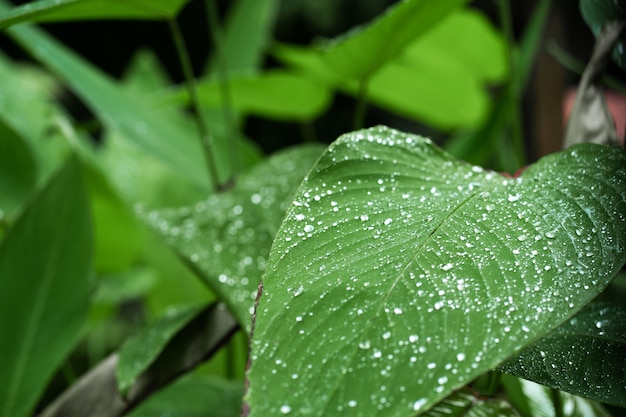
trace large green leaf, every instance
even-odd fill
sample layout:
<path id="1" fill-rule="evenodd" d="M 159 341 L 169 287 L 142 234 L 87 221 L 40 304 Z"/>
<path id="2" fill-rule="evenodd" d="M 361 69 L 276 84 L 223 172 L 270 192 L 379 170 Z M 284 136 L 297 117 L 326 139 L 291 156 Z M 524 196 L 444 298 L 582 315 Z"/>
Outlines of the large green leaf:
<path id="1" fill-rule="evenodd" d="M 326 48 L 326 58 L 329 65 L 343 76 L 359 80 L 364 80 L 370 77 L 379 69 L 399 54 L 412 42 L 433 27 L 448 14 L 467 0 L 443 0 L 435 2 L 426 0 L 407 0 L 394 5 L 383 15 L 373 22 L 363 27 L 355 29 L 344 36 L 332 41 Z"/>
<path id="2" fill-rule="evenodd" d="M 297 187 L 322 151 L 321 147 L 310 145 L 282 152 L 266 160 L 241 177 L 233 190 L 213 196 L 190 207 L 154 211 L 142 214 L 144 218 L 164 237 L 167 243 L 189 262 L 212 288 L 227 303 L 242 326 L 249 327 L 251 311 L 257 291 L 257 287 L 275 234 Z"/>
<path id="3" fill-rule="evenodd" d="M 522 352 L 519 356 L 508 361 L 499 368 L 503 371 L 557 389 L 602 402 L 626 406 L 626 325 L 626 306 L 617 304 L 600 303 L 590 305 L 549 335 Z"/>
<path id="4" fill-rule="evenodd" d="M 97 115 L 107 128 L 121 132 L 130 141 L 145 152 L 165 163 L 191 183 L 205 190 L 210 190 L 210 181 L 200 142 L 196 136 L 189 135 L 161 113 L 156 112 L 141 98 L 126 91 L 112 80 L 77 55 L 36 28 L 25 26 L 18 26 L 8 29 L 9 35 L 21 45 L 38 60 L 58 75 Z M 0 11 L 6 10 L 6 6 L 0 1 Z"/>
<path id="5" fill-rule="evenodd" d="M 324 154 L 301 185 L 274 242 L 265 273 L 263 293 L 257 306 L 247 398 L 253 417 L 291 412 L 299 415 L 330 416 L 343 406 L 343 415 L 410 416 L 427 409 L 459 387 L 492 368 L 565 321 L 601 291 L 625 262 L 626 226 L 626 154 L 623 149 L 586 144 L 542 159 L 516 180 L 456 160 L 423 138 L 380 127 L 341 136 Z"/>
<path id="6" fill-rule="evenodd" d="M 228 81 L 233 108 L 240 112 L 280 119 L 310 120 L 317 116 L 327 108 L 330 103 L 330 93 L 327 86 L 313 79 L 299 76 L 285 71 L 272 71 L 260 74 L 234 77 Z M 201 104 L 210 107 L 219 108 L 223 105 L 220 84 L 213 78 L 198 82 L 198 94 Z M 189 102 L 189 92 L 181 88 L 167 93 L 161 99 L 167 102 Z"/>
<path id="7" fill-rule="evenodd" d="M 175 16 L 188 0 L 37 0 L 18 6 L 0 15 L 0 29 L 23 22 L 51 22 L 96 19 L 162 19 Z"/>
<path id="8" fill-rule="evenodd" d="M 2 376 L 0 387 L 0 416 L 19 417 L 29 415 L 48 381 L 78 340 L 86 317 L 89 294 L 89 275 L 91 264 L 91 229 L 87 199 L 80 176 L 80 168 L 76 159 L 71 159 L 62 171 L 51 180 L 34 198 L 9 230 L 0 248 L 0 368 Z"/>

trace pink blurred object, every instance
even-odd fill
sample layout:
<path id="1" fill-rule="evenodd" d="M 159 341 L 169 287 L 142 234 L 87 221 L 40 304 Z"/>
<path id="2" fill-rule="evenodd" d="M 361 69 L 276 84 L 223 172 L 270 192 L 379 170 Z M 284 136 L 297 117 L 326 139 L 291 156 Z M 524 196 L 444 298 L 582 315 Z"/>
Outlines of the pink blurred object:
<path id="1" fill-rule="evenodd" d="M 614 120 L 618 136 L 623 144 L 624 142 L 626 127 L 626 95 L 612 90 L 605 90 L 605 97 L 608 104 L 608 108 Z M 569 88 L 566 93 L 563 100 L 563 117 L 564 123 L 566 123 L 573 106 L 575 100 L 576 92 L 576 88 Z"/>

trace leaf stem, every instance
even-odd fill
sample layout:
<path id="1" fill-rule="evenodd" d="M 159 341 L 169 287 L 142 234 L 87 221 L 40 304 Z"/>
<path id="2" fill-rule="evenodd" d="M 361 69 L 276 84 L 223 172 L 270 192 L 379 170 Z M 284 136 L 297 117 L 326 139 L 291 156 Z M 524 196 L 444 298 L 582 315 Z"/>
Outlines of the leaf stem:
<path id="1" fill-rule="evenodd" d="M 554 409 L 554 416 L 557 417 L 564 417 L 562 399 L 559 390 L 552 388 L 551 387 L 550 392 L 550 393 Z"/>
<path id="2" fill-rule="evenodd" d="M 215 48 L 216 70 L 220 91 L 224 122 L 226 129 L 226 137 L 231 145 L 231 149 L 230 154 L 232 166 L 232 173 L 235 174 L 240 171 L 241 165 L 238 143 L 238 135 L 236 135 L 235 122 L 235 115 L 230 86 L 229 81 L 229 70 L 224 49 L 225 43 L 225 36 L 219 21 L 216 0 L 206 0 L 206 7 L 211 38 Z"/>
<path id="3" fill-rule="evenodd" d="M 360 80 L 357 101 L 353 126 L 354 130 L 362 129 L 364 127 L 365 115 L 367 107 L 367 99 L 369 80 L 366 78 Z"/>
<path id="4" fill-rule="evenodd" d="M 198 129 L 211 182 L 215 191 L 221 191 L 221 186 L 218 173 L 216 167 L 216 160 L 210 135 L 201 108 L 189 55 L 178 22 L 174 17 L 167 19 L 183 72 L 187 89 L 190 96 Z"/>

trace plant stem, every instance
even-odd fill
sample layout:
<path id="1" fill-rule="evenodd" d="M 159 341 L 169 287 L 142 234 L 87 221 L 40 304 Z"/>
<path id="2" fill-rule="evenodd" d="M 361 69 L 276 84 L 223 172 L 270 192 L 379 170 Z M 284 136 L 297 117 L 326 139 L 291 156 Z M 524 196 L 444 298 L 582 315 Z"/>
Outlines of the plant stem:
<path id="1" fill-rule="evenodd" d="M 497 4 L 499 12 L 499 17 L 502 30 L 507 43 L 508 65 L 509 79 L 510 79 L 508 88 L 515 89 L 515 80 L 518 76 L 519 66 L 517 65 L 518 59 L 515 54 L 517 48 L 514 37 L 512 23 L 511 8 L 508 0 L 497 0 Z M 522 167 L 526 162 L 526 158 L 524 146 L 523 129 L 521 121 L 521 110 L 519 102 L 521 91 L 513 91 L 511 98 L 509 120 L 512 142 L 515 156 L 519 165 L 516 169 Z"/>
<path id="2" fill-rule="evenodd" d="M 238 143 L 238 135 L 236 135 L 235 122 L 235 114 L 233 106 L 232 97 L 229 81 L 229 70 L 224 51 L 225 41 L 224 33 L 219 21 L 216 0 L 206 0 L 206 7 L 211 38 L 216 51 L 215 56 L 217 62 L 216 66 L 216 70 L 220 91 L 224 123 L 226 127 L 226 137 L 229 141 L 231 145 L 231 155 L 232 171 L 234 175 L 240 170 L 241 164 Z"/>
<path id="3" fill-rule="evenodd" d="M 353 129 L 356 130 L 363 128 L 364 126 L 365 115 L 367 106 L 367 98 L 369 79 L 362 79 L 359 83 L 359 87 L 357 99 L 357 103 L 354 120 Z"/>
<path id="4" fill-rule="evenodd" d="M 300 127 L 300 131 L 304 142 L 310 143 L 314 143 L 317 142 L 317 139 L 314 127 L 311 121 L 304 121 L 299 124 Z"/>
<path id="5" fill-rule="evenodd" d="M 221 191 L 221 186 L 218 173 L 216 167 L 216 160 L 211 140 L 206 122 L 203 116 L 202 110 L 199 99 L 189 56 L 178 22 L 174 17 L 168 20 L 170 31 L 174 40 L 177 52 L 183 72 L 187 89 L 190 96 L 195 116 L 207 166 L 212 184 L 215 191 Z"/>
<path id="6" fill-rule="evenodd" d="M 564 417 L 563 409 L 563 405 L 560 393 L 560 391 L 552 388 L 550 391 L 552 402 L 554 407 L 555 417 Z"/>

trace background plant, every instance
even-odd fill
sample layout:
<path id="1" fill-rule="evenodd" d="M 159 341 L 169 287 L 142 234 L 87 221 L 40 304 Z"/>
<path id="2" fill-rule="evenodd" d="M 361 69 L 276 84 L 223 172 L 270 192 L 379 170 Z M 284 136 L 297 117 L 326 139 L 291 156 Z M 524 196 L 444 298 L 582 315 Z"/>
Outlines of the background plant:
<path id="1" fill-rule="evenodd" d="M 340 37 L 306 47 L 269 43 L 277 2 L 238 0 L 222 22 L 212 1 L 205 3 L 216 58 L 196 80 L 176 18 L 187 2 L 40 1 L 11 9 L 2 2 L 0 27 L 39 64 L 25 64 L 3 56 L 0 62 L 1 233 L 0 262 L 0 415 L 168 415 L 239 415 L 252 314 L 261 276 L 265 273 L 252 346 L 248 411 L 253 415 L 402 415 L 454 413 L 505 415 L 609 415 L 595 400 L 624 407 L 623 297 L 583 307 L 610 283 L 624 262 L 624 154 L 620 149 L 583 145 L 539 161 L 516 181 L 459 160 L 511 172 L 526 164 L 520 105 L 550 3 L 541 1 L 518 44 L 514 42 L 508 2 L 498 2 L 501 30 L 463 1 L 400 2 L 370 23 Z M 173 86 L 151 52 L 138 53 L 122 80 L 113 79 L 36 27 L 21 24 L 85 19 L 153 19 L 165 21 L 179 55 L 185 86 Z M 345 135 L 324 152 L 321 144 L 309 143 L 265 157 L 241 129 L 248 115 L 299 122 L 305 138 L 314 139 L 312 122 L 324 114 L 338 94 L 356 97 L 353 127 L 363 127 L 368 103 L 450 134 L 445 152 L 424 139 L 382 127 Z M 67 88 L 94 113 L 94 121 L 77 124 L 58 98 Z M 262 69 L 261 58 L 267 50 L 281 66 Z M 609 294 L 623 294 L 617 277 Z"/>

